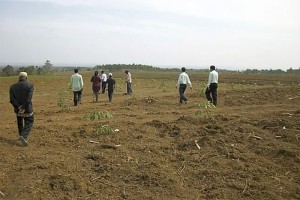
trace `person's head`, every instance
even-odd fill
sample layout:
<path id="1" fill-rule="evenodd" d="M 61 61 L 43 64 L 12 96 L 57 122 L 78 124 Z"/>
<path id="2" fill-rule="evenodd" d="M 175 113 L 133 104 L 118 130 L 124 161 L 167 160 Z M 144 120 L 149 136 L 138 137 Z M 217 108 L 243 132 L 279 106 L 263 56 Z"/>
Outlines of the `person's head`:
<path id="1" fill-rule="evenodd" d="M 74 69 L 74 73 L 78 73 L 78 69 Z"/>
<path id="2" fill-rule="evenodd" d="M 98 71 L 95 71 L 94 75 L 97 76 L 99 74 Z"/>
<path id="3" fill-rule="evenodd" d="M 215 70 L 215 66 L 213 65 L 210 66 L 210 71 L 211 71 Z"/>
<path id="4" fill-rule="evenodd" d="M 27 75 L 28 76 L 26 72 L 20 72 L 19 75 L 19 80 L 23 80 L 27 79 Z"/>
<path id="5" fill-rule="evenodd" d="M 184 68 L 183 66 L 181 69 L 182 72 L 185 72 L 186 70 L 185 66 Z"/>
<path id="6" fill-rule="evenodd" d="M 105 72 L 102 70 L 101 73 L 102 74 Z"/>
<path id="7" fill-rule="evenodd" d="M 109 73 L 109 77 L 112 77 L 113 76 L 112 73 Z"/>
<path id="8" fill-rule="evenodd" d="M 127 70 L 125 70 L 125 72 L 127 75 L 129 71 Z"/>

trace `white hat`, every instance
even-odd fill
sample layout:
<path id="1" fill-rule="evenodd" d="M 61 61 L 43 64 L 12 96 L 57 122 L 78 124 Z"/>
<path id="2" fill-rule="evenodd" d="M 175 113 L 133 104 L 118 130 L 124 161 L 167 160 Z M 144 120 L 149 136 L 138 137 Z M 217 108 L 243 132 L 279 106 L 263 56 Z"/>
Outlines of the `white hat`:
<path id="1" fill-rule="evenodd" d="M 109 76 L 113 76 L 112 73 L 109 73 Z"/>
<path id="2" fill-rule="evenodd" d="M 25 72 L 20 72 L 19 75 L 21 77 L 27 77 L 27 73 Z"/>

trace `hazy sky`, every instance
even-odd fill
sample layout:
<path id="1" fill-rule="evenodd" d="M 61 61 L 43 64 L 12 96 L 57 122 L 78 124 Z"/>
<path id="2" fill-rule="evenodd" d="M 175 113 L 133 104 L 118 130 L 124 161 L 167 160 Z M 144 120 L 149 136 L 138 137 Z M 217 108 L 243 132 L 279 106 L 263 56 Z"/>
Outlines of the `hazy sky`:
<path id="1" fill-rule="evenodd" d="M 300 0 L 294 0 L 197 0 L 0 0 L 0 64 L 7 64 L 23 63 L 41 65 L 48 59 L 55 65 L 89 65 L 94 66 L 98 64 L 145 64 L 159 66 L 207 67 L 213 64 L 220 68 L 237 69 L 255 68 L 260 69 L 283 69 L 300 67 Z"/>

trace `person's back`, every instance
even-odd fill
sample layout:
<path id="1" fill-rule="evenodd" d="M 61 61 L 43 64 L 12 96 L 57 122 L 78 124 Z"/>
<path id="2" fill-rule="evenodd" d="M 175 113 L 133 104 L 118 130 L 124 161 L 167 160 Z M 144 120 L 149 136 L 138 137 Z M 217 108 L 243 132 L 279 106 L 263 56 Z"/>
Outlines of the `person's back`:
<path id="1" fill-rule="evenodd" d="M 77 73 L 76 73 L 72 75 L 71 78 L 71 89 L 74 91 L 81 91 L 83 87 L 82 78 L 82 76 Z"/>
<path id="2" fill-rule="evenodd" d="M 110 75 L 108 79 L 107 78 L 108 89 L 109 91 L 113 91 L 114 90 L 115 82 L 115 81 Z"/>
<path id="3" fill-rule="evenodd" d="M 25 111 L 24 113 L 31 113 L 33 112 L 32 103 L 33 86 L 31 83 L 30 83 L 25 79 L 20 79 L 18 82 L 10 86 L 10 94 L 11 96 L 10 101 L 13 106 L 14 106 L 14 111 L 17 113 L 19 111 L 17 107 L 22 106 Z"/>

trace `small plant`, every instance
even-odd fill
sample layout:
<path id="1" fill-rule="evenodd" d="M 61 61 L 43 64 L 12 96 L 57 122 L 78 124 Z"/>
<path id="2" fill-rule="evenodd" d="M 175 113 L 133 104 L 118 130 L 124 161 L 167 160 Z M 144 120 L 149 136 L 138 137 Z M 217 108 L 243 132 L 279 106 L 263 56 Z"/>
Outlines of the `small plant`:
<path id="1" fill-rule="evenodd" d="M 101 126 L 96 128 L 96 134 L 101 135 L 108 135 L 114 133 L 114 130 L 106 125 Z"/>
<path id="2" fill-rule="evenodd" d="M 95 111 L 91 112 L 91 113 L 84 116 L 85 119 L 91 120 L 93 121 L 101 119 L 110 119 L 114 117 L 107 111 Z"/>
<path id="3" fill-rule="evenodd" d="M 57 105 L 60 107 L 61 111 L 69 111 L 70 109 L 70 108 L 66 102 L 66 100 L 67 90 L 65 89 L 61 89 L 58 93 L 59 99 Z"/>
<path id="4" fill-rule="evenodd" d="M 212 103 L 208 102 L 204 103 L 196 103 L 197 109 L 195 113 L 195 116 L 199 116 L 198 117 L 202 115 L 204 112 L 205 116 L 206 117 L 210 119 L 213 118 L 212 115 L 212 109 L 216 108 L 215 107 Z"/>
<path id="5" fill-rule="evenodd" d="M 166 91 L 167 85 L 166 81 L 162 81 L 161 85 L 160 85 L 159 89 L 162 89 L 163 92 L 166 92 L 167 90 Z"/>

